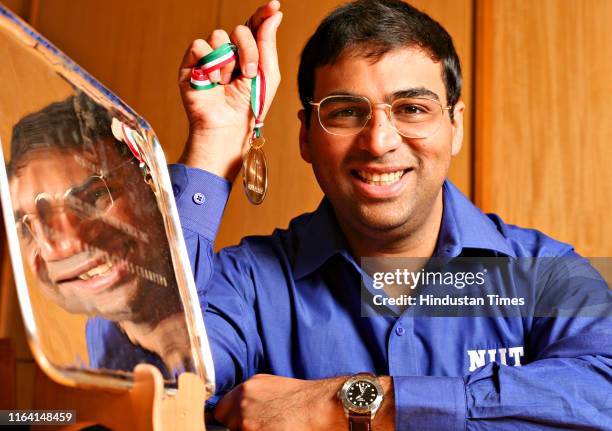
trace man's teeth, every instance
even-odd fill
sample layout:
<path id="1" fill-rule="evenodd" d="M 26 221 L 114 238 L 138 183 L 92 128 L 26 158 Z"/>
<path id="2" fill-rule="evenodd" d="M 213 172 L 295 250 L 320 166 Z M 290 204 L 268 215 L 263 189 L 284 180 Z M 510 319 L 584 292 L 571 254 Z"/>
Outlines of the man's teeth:
<path id="1" fill-rule="evenodd" d="M 397 181 L 401 178 L 404 173 L 404 170 L 399 170 L 399 171 L 380 174 L 360 170 L 356 172 L 360 178 L 364 181 L 368 183 L 380 185 L 393 183 Z"/>
<path id="2" fill-rule="evenodd" d="M 102 275 L 109 271 L 112 267 L 112 265 L 109 261 L 105 263 L 100 265 L 93 268 L 85 273 L 84 273 L 78 276 L 82 280 L 88 280 L 96 276 Z"/>

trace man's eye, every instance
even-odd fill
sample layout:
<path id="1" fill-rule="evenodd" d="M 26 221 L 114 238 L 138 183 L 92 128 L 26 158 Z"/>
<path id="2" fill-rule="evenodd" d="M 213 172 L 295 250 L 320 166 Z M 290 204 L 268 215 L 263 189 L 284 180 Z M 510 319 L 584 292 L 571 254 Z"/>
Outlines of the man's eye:
<path id="1" fill-rule="evenodd" d="M 330 115 L 331 118 L 354 117 L 361 117 L 365 115 L 366 115 L 363 111 L 363 110 L 356 108 L 346 107 L 348 108 L 343 108 L 334 110 Z"/>
<path id="2" fill-rule="evenodd" d="M 110 198 L 109 192 L 106 187 L 98 187 L 92 190 L 89 190 L 82 196 L 82 200 L 86 203 L 100 210 L 105 210 L 110 204 L 111 196 Z"/>
<path id="3" fill-rule="evenodd" d="M 419 105 L 413 104 L 404 104 L 406 105 L 401 105 L 395 108 L 394 111 L 395 114 L 406 115 L 416 115 L 425 114 L 429 111 L 424 107 Z"/>

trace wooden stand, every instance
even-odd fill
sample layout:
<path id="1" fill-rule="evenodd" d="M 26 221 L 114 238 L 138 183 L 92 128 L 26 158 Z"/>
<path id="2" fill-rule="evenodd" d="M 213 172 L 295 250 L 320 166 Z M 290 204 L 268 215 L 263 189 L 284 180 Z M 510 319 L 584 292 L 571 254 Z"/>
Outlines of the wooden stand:
<path id="1" fill-rule="evenodd" d="M 49 410 L 59 409 L 76 411 L 76 424 L 54 428 L 67 431 L 80 429 L 90 425 L 99 424 L 114 430 L 142 431 L 149 430 L 159 431 L 174 430 L 205 431 L 204 418 L 205 390 L 202 382 L 195 374 L 185 373 L 179 376 L 177 393 L 172 396 L 165 394 L 162 375 L 154 366 L 142 364 L 134 368 L 134 387 L 130 390 L 113 392 L 99 389 L 86 389 L 63 386 L 52 381 L 39 368 L 36 380 L 33 408 Z M 38 429 L 50 430 L 49 425 Z"/>

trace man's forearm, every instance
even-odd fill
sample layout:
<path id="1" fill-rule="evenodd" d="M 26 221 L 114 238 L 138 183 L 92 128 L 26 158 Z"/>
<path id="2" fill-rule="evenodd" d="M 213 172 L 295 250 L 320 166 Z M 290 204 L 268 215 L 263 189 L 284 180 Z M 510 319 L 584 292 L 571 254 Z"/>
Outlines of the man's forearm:
<path id="1" fill-rule="evenodd" d="M 197 133 L 191 133 L 187 141 L 179 162 L 188 166 L 198 168 L 214 174 L 227 180 L 232 183 L 240 170 L 242 162 L 240 150 L 232 152 L 227 148 L 242 148 L 246 142 L 246 137 L 248 133 L 248 129 L 240 130 L 237 126 L 229 129 L 210 130 Z"/>
<path id="2" fill-rule="evenodd" d="M 215 418 L 232 429 L 248 428 L 271 431 L 279 429 L 337 430 L 348 430 L 348 421 L 337 395 L 342 385 L 349 376 L 337 377 L 319 380 L 304 380 L 268 375 L 256 375 L 232 390 L 221 399 L 215 411 Z M 380 381 L 384 391 L 384 401 L 374 420 L 374 426 L 377 431 L 391 431 L 395 429 L 395 411 L 392 378 L 381 376 Z"/>
<path id="3" fill-rule="evenodd" d="M 343 376 L 339 377 L 312 381 L 314 385 L 318 385 L 317 390 L 327 406 L 320 405 L 321 414 L 333 419 L 337 426 L 335 429 L 342 430 L 348 430 L 348 419 L 338 397 L 338 392 L 344 383 L 350 376 Z M 376 430 L 385 431 L 391 431 L 395 429 L 395 399 L 392 378 L 388 376 L 382 376 L 378 378 L 384 392 L 383 402 L 373 421 L 373 426 Z M 319 415 L 315 410 L 312 415 Z M 319 425 L 323 426 L 324 422 Z M 326 422 L 326 418 L 322 419 Z"/>

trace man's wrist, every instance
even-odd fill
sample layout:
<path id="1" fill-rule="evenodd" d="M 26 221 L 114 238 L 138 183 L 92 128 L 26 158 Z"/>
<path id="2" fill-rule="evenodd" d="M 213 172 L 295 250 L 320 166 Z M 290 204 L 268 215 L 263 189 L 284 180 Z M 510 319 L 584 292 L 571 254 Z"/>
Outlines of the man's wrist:
<path id="1" fill-rule="evenodd" d="M 247 131 L 242 132 L 236 128 L 232 129 L 215 129 L 191 130 L 179 162 L 187 166 L 204 170 L 219 176 L 233 183 L 241 168 L 242 164 L 242 152 L 247 140 Z"/>
<path id="2" fill-rule="evenodd" d="M 395 430 L 395 398 L 392 378 L 388 376 L 379 376 L 377 379 L 383 391 L 383 401 L 372 422 L 373 426 L 376 430 Z M 343 421 L 342 426 L 336 429 L 348 429 L 348 419 L 343 407 L 342 402 L 337 395 L 344 384 L 351 376 L 345 376 L 345 377 L 329 380 L 337 383 L 336 390 L 335 403 L 342 412 Z"/>
<path id="3" fill-rule="evenodd" d="M 183 228 L 201 235 L 214 242 L 231 189 L 231 183 L 213 173 L 179 164 L 173 164 L 168 167 L 171 176 L 177 208 L 181 217 L 181 224 Z"/>
<path id="4" fill-rule="evenodd" d="M 392 378 L 388 376 L 377 377 L 383 389 L 384 395 L 383 402 L 378 412 L 373 421 L 375 429 L 380 430 L 395 430 L 395 398 Z"/>
<path id="5" fill-rule="evenodd" d="M 338 391 L 346 379 L 346 377 L 337 377 L 314 382 L 322 385 L 316 396 L 320 402 L 318 409 L 312 409 L 310 412 L 311 429 L 336 429 L 341 430 L 348 429 L 348 421 L 344 412 L 342 405 L 337 396 Z"/>

